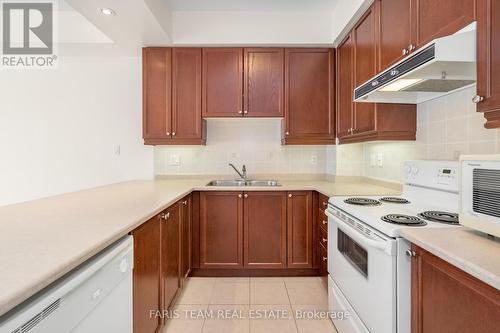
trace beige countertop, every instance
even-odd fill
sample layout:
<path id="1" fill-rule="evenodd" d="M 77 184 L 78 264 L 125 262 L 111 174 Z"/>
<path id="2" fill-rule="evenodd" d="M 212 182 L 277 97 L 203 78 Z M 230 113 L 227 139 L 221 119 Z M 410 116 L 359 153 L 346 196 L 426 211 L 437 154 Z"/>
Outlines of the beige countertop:
<path id="1" fill-rule="evenodd" d="M 242 190 L 242 188 L 222 187 L 214 188 L 205 186 L 212 177 L 188 179 L 173 179 L 126 182 L 8 206 L 0 207 L 0 315 L 5 313 L 116 241 L 147 220 L 194 190 Z M 375 181 L 362 181 L 358 180 L 333 182 L 316 180 L 281 180 L 282 187 L 272 188 L 247 188 L 243 190 L 315 190 L 327 196 L 344 195 L 396 195 L 401 193 L 395 186 L 387 187 Z"/>
<path id="2" fill-rule="evenodd" d="M 423 229 L 410 228 L 402 229 L 400 233 L 402 237 L 457 267 L 484 282 L 500 290 L 500 241 L 484 234 L 464 227 L 465 228 L 445 228 Z"/>

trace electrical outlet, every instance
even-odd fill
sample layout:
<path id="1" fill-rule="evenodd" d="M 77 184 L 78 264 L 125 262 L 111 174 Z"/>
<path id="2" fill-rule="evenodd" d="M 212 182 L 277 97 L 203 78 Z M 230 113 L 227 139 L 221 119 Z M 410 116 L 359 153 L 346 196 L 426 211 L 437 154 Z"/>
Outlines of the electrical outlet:
<path id="1" fill-rule="evenodd" d="M 311 158 L 310 162 L 312 166 L 313 165 L 317 165 L 318 163 L 318 156 L 316 155 L 312 155 Z"/>
<path id="2" fill-rule="evenodd" d="M 169 158 L 169 165 L 172 166 L 180 166 L 180 158 L 179 154 L 171 154 Z"/>
<path id="3" fill-rule="evenodd" d="M 121 146 L 119 144 L 115 144 L 113 147 L 113 151 L 115 155 L 119 156 L 121 153 Z"/>
<path id="4" fill-rule="evenodd" d="M 378 167 L 383 167 L 383 155 L 382 153 L 378 153 L 377 156 L 377 163 Z"/>

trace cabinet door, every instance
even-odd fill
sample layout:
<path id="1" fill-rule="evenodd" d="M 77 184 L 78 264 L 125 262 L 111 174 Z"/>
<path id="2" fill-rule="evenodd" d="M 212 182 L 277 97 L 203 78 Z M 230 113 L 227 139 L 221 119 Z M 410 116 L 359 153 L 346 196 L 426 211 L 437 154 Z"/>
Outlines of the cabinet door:
<path id="1" fill-rule="evenodd" d="M 330 49 L 285 49 L 285 109 L 284 144 L 312 144 L 335 143 L 334 84 L 334 50 Z"/>
<path id="2" fill-rule="evenodd" d="M 354 67 L 353 69 L 354 51 L 352 34 L 349 34 L 339 45 L 337 49 L 337 111 L 338 137 L 343 138 L 350 135 L 350 130 L 353 126 L 353 76 Z"/>
<path id="3" fill-rule="evenodd" d="M 500 325 L 500 291 L 488 285 L 433 255 L 413 245 L 416 255 L 412 260 L 412 333 L 450 333 L 457 332 L 480 333 L 490 333 L 497 332 Z"/>
<path id="4" fill-rule="evenodd" d="M 142 52 L 143 60 L 143 137 L 146 144 L 150 143 L 154 144 L 159 140 L 171 139 L 171 48 L 144 48 Z"/>
<path id="5" fill-rule="evenodd" d="M 244 91 L 244 116 L 251 117 L 282 117 L 284 113 L 284 49 L 280 48 L 246 48 L 244 51 Z"/>
<path id="6" fill-rule="evenodd" d="M 247 268 L 286 268 L 286 192 L 268 191 L 266 192 L 245 192 L 244 197 L 244 263 Z"/>
<path id="7" fill-rule="evenodd" d="M 413 39 L 417 48 L 423 46 L 434 39 L 452 34 L 476 20 L 475 0 L 413 0 L 413 14 Z"/>
<path id="8" fill-rule="evenodd" d="M 180 212 L 178 203 L 170 207 L 162 214 L 161 221 L 161 273 L 163 301 L 162 306 L 164 310 L 169 308 L 174 298 L 179 287 L 180 263 Z"/>
<path id="9" fill-rule="evenodd" d="M 354 81 L 356 87 L 364 83 L 373 77 L 377 73 L 376 66 L 377 41 L 376 16 L 376 7 L 372 6 L 366 13 L 353 30 L 354 40 Z M 354 103 L 354 134 L 358 134 L 375 130 L 375 111 L 376 105 L 373 103 Z"/>
<path id="10" fill-rule="evenodd" d="M 313 231 L 312 220 L 313 216 L 312 209 L 312 192 L 308 191 L 296 191 L 288 193 L 287 204 L 287 268 L 311 268 L 313 263 L 313 236 L 312 238 Z"/>
<path id="11" fill-rule="evenodd" d="M 174 140 L 193 139 L 202 139 L 201 93 L 201 61 L 202 57 L 200 48 L 172 48 L 172 137 Z"/>
<path id="12" fill-rule="evenodd" d="M 383 70 L 405 57 L 405 53 L 411 43 L 411 0 L 378 0 L 379 20 L 379 29 L 378 70 Z"/>
<path id="13" fill-rule="evenodd" d="M 200 193 L 200 268 L 243 268 L 243 192 L 231 192 L 214 191 Z"/>
<path id="14" fill-rule="evenodd" d="M 181 280 L 184 281 L 184 279 L 188 277 L 191 269 L 191 258 L 192 236 L 192 210 L 191 197 L 190 195 L 183 199 L 180 203 L 181 207 L 181 268 Z"/>
<path id="15" fill-rule="evenodd" d="M 498 56 L 500 53 L 500 2 L 496 0 L 484 0 L 478 1 L 477 8 L 477 94 L 484 99 L 477 104 L 477 111 L 484 112 L 487 119 L 486 128 L 500 128 L 500 57 Z"/>
<path id="16" fill-rule="evenodd" d="M 243 95 L 243 49 L 239 48 L 203 48 L 203 62 L 202 67 L 203 71 L 202 80 L 202 112 L 204 117 L 238 117 L 243 115 L 242 105 Z"/>
<path id="17" fill-rule="evenodd" d="M 160 324 L 160 317 L 155 317 L 150 315 L 150 311 L 161 311 L 160 300 L 160 221 L 158 217 L 154 217 L 133 231 L 134 247 L 133 291 L 133 316 L 134 333 L 155 333 Z"/>

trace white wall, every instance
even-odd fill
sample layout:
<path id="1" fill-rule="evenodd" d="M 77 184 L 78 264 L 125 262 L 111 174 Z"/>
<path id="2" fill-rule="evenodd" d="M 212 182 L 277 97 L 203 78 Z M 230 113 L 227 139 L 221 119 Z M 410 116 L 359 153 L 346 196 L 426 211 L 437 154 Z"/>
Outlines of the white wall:
<path id="1" fill-rule="evenodd" d="M 337 168 L 340 175 L 350 175 L 355 174 L 389 180 L 399 181 L 401 174 L 401 166 L 404 161 L 410 159 L 457 160 L 460 154 L 487 154 L 500 153 L 500 129 L 485 129 L 483 125 L 485 121 L 483 114 L 476 112 L 476 106 L 471 100 L 475 93 L 475 86 L 434 100 L 417 105 L 417 140 L 413 142 L 380 142 L 339 146 L 337 153 Z M 380 154 L 383 160 L 383 166 L 379 167 L 375 162 Z M 340 151 L 344 151 L 343 155 Z"/>
<path id="2" fill-rule="evenodd" d="M 153 148 L 143 146 L 141 130 L 141 63 L 139 58 L 115 57 L 102 58 L 60 58 L 59 68 L 54 70 L 3 70 L 0 74 L 0 157 L 0 205 L 8 204 L 121 181 L 140 178 L 151 178 L 153 174 Z M 113 145 L 121 145 L 121 155 L 115 155 Z"/>
<path id="3" fill-rule="evenodd" d="M 350 30 L 357 20 L 365 11 L 374 0 L 338 0 L 335 5 L 333 12 L 333 15 L 331 23 L 332 25 L 332 41 L 336 40 L 340 36 L 346 34 Z"/>
<path id="4" fill-rule="evenodd" d="M 249 174 L 272 174 L 276 173 L 315 174 L 335 174 L 335 165 L 331 161 L 327 163 L 327 158 L 335 159 L 335 151 L 325 146 L 281 146 L 281 119 L 209 119 L 207 125 L 207 146 L 178 146 L 172 147 L 164 146 L 155 148 L 155 173 L 161 175 L 202 174 L 231 174 L 235 173 L 228 167 L 227 163 L 234 163 L 239 169 L 243 163 L 247 166 Z M 171 165 L 170 161 L 172 154 L 180 157 L 180 165 Z M 312 164 L 311 159 L 315 155 L 318 163 Z"/>
<path id="5" fill-rule="evenodd" d="M 332 11 L 322 10 L 324 11 L 271 11 L 267 12 L 237 11 L 176 11 L 172 12 L 173 26 L 173 40 L 175 45 L 203 45 L 212 44 L 216 45 L 233 44 L 239 45 L 248 44 L 263 45 L 268 44 L 272 45 L 283 44 L 314 44 L 331 45 L 333 41 L 332 34 Z"/>

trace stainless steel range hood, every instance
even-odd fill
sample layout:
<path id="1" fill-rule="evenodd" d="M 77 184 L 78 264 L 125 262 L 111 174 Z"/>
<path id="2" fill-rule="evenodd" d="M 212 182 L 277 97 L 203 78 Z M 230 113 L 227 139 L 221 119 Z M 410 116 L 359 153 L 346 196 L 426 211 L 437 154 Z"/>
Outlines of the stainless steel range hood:
<path id="1" fill-rule="evenodd" d="M 416 104 L 442 96 L 475 84 L 476 80 L 476 22 L 452 35 L 437 39 L 422 48 L 358 87 L 354 91 L 354 102 L 362 102 Z"/>

